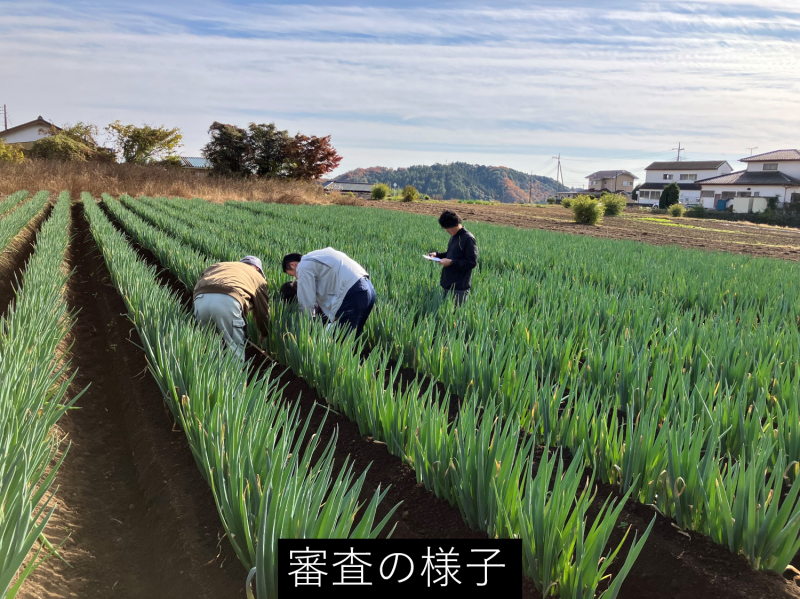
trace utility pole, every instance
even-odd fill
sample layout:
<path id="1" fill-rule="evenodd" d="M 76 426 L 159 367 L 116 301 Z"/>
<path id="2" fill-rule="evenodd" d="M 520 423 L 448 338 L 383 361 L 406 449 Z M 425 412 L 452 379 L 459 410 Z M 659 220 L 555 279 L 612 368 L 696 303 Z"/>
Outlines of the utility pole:
<path id="1" fill-rule="evenodd" d="M 7 107 L 4 103 L 3 107 L 4 123 L 4 130 L 7 130 L 8 128 L 7 109 Z"/>
<path id="2" fill-rule="evenodd" d="M 752 156 L 755 149 L 758 149 L 758 147 L 750 147 L 746 149 L 749 149 L 750 151 L 750 156 Z"/>
<path id="3" fill-rule="evenodd" d="M 529 204 L 532 203 L 532 173 L 533 172 L 529 173 Z"/>
<path id="4" fill-rule="evenodd" d="M 558 160 L 557 167 L 556 180 L 558 184 L 559 180 L 559 176 L 560 178 L 561 186 L 565 187 L 563 180 L 563 173 L 561 165 L 560 152 L 559 155 L 551 158 Z M 557 189 L 556 196 L 557 196 L 558 191 Z"/>
<path id="5" fill-rule="evenodd" d="M 673 148 L 673 150 L 677 150 L 677 161 L 680 162 L 681 158 L 681 154 L 682 150 L 685 154 L 685 148 L 682 148 L 680 142 L 677 148 Z"/>

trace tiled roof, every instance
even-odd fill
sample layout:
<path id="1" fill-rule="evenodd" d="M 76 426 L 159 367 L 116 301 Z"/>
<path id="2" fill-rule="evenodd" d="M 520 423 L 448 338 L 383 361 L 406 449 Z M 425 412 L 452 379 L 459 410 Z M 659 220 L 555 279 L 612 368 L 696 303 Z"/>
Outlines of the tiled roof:
<path id="1" fill-rule="evenodd" d="M 700 185 L 782 185 L 800 186 L 800 180 L 779 171 L 748 171 L 744 170 L 734 172 L 726 175 L 699 180 L 696 183 Z"/>
<path id="2" fill-rule="evenodd" d="M 639 179 L 631 173 L 625 170 L 605 170 L 603 171 L 598 171 L 584 178 L 587 179 L 597 179 L 614 178 L 621 174 L 625 174 L 630 176 L 635 179 Z"/>
<path id="3" fill-rule="evenodd" d="M 188 168 L 209 169 L 213 166 L 211 164 L 206 158 L 198 157 L 187 157 L 181 156 L 180 158 L 182 162 L 184 167 Z"/>
<path id="4" fill-rule="evenodd" d="M 784 149 L 761 154 L 740 159 L 740 162 L 749 162 L 753 161 L 757 162 L 764 161 L 783 161 L 800 160 L 800 150 L 794 149 Z"/>
<path id="5" fill-rule="evenodd" d="M 704 161 L 654 162 L 644 169 L 647 170 L 665 170 L 674 171 L 679 170 L 683 171 L 696 170 L 715 170 L 726 164 L 726 160 L 717 160 L 715 161 Z"/>
<path id="6" fill-rule="evenodd" d="M 660 190 L 664 188 L 671 183 L 644 183 L 637 189 L 650 190 Z M 698 191 L 702 189 L 698 184 L 692 183 L 677 183 L 680 189 L 685 191 L 694 190 Z"/>

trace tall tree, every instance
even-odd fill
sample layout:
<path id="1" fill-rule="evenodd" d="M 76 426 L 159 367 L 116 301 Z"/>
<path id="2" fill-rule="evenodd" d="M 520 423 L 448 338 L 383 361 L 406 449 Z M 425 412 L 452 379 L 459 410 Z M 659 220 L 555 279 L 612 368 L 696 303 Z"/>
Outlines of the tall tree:
<path id="1" fill-rule="evenodd" d="M 288 157 L 291 164 L 289 174 L 292 178 L 301 179 L 318 179 L 323 175 L 335 169 L 343 159 L 330 143 L 331 136 L 324 137 L 308 136 L 298 133 L 292 140 L 288 150 Z"/>
<path id="2" fill-rule="evenodd" d="M 52 160 L 85 162 L 90 161 L 113 162 L 115 158 L 114 152 L 106 148 L 100 147 L 96 139 L 99 130 L 95 125 L 80 121 L 73 125 L 66 124 L 60 129 L 54 126 L 49 131 L 49 135 L 35 142 L 30 153 L 30 157 Z"/>
<path id="3" fill-rule="evenodd" d="M 203 148 L 201 152 L 208 159 L 212 166 L 212 172 L 225 176 L 247 176 L 253 173 L 250 159 L 251 149 L 248 131 L 235 125 L 225 124 L 215 121 L 208 130 L 212 138 Z"/>
<path id="4" fill-rule="evenodd" d="M 293 139 L 286 130 L 278 130 L 274 123 L 266 124 L 249 123 L 249 139 L 250 153 L 253 169 L 256 175 L 266 177 L 282 177 L 291 175 L 292 146 Z"/>
<path id="5" fill-rule="evenodd" d="M 674 182 L 666 186 L 662 191 L 659 201 L 659 209 L 665 209 L 672 205 L 679 203 L 680 199 L 680 186 Z"/>
<path id="6" fill-rule="evenodd" d="M 131 124 L 125 125 L 118 120 L 104 128 L 110 135 L 115 148 L 125 162 L 130 163 L 144 164 L 162 160 L 171 155 L 176 149 L 182 145 L 182 135 L 179 128 L 168 129 L 164 126 L 155 127 L 148 125 L 136 126 Z"/>

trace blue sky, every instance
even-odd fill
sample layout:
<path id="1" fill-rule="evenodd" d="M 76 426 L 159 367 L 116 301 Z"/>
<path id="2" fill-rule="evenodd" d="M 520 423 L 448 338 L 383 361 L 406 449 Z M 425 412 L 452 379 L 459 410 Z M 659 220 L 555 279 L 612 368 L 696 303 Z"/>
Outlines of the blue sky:
<path id="1" fill-rule="evenodd" d="M 144 2 L 63 1 L 59 3 L 0 1 L 0 102 L 7 104 L 12 123 L 21 123 L 41 115 L 59 124 L 81 120 L 103 125 L 114 120 L 181 127 L 185 137 L 184 155 L 198 155 L 213 120 L 240 124 L 272 121 L 293 133 L 329 135 L 344 158 L 340 171 L 361 166 L 403 166 L 457 161 L 508 166 L 545 175 L 554 175 L 556 154 L 561 153 L 566 182 L 578 186 L 593 169 L 625 168 L 640 176 L 649 161 L 672 157 L 679 141 L 687 150 L 686 159 L 725 158 L 733 165 L 755 145 L 757 152 L 800 147 L 800 2 L 792 0 L 677 2 L 598 1 L 462 2 L 383 1 L 363 2 Z"/>

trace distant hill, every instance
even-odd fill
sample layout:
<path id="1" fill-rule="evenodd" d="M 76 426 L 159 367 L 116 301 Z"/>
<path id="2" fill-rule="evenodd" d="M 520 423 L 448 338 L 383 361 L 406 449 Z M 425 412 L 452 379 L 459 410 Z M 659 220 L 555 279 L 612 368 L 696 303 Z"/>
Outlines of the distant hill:
<path id="1" fill-rule="evenodd" d="M 362 183 L 385 183 L 390 186 L 397 185 L 398 190 L 409 184 L 414 186 L 419 192 L 433 196 L 438 195 L 445 199 L 493 200 L 509 203 L 529 201 L 529 186 L 533 200 L 541 201 L 558 191 L 564 191 L 568 189 L 550 177 L 536 176 L 530 177 L 526 173 L 502 166 L 473 165 L 461 162 L 446 164 L 435 164 L 431 166 L 423 165 L 394 169 L 386 167 L 375 167 L 354 169 L 337 178 L 339 182 Z"/>

